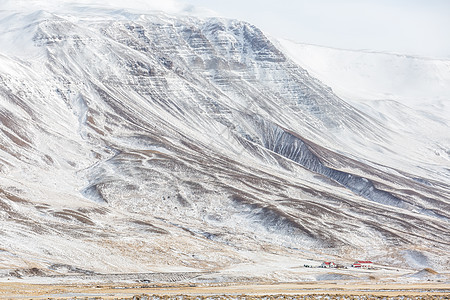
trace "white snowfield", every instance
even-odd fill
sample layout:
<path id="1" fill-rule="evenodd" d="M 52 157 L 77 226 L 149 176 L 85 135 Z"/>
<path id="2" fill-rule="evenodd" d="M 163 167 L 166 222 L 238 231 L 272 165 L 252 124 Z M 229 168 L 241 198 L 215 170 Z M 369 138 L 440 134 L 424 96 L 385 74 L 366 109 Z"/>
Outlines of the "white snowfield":
<path id="1" fill-rule="evenodd" d="M 448 145 L 450 136 L 447 131 L 450 121 L 450 60 L 445 60 L 386 53 L 346 50 L 329 48 L 313 45 L 301 44 L 286 40 L 278 40 L 280 45 L 292 59 L 304 68 L 312 75 L 331 87 L 336 94 L 353 105 L 381 121 L 385 121 L 386 125 L 398 130 L 413 132 L 417 131 L 434 141 L 446 144 L 447 153 L 440 153 L 448 159 Z"/>
<path id="2" fill-rule="evenodd" d="M 439 115 L 448 121 L 450 113 L 449 109 L 450 95 L 450 60 L 436 59 L 378 52 L 345 50 L 305 44 L 301 44 L 286 40 L 279 40 L 280 44 L 289 56 L 314 76 L 333 88 L 333 91 L 343 98 L 347 99 L 353 103 L 377 101 L 395 101 L 410 108 L 429 112 L 435 115 Z"/>
<path id="3" fill-rule="evenodd" d="M 344 51 L 269 40 L 258 28 L 242 21 L 128 11 L 79 5 L 70 10 L 1 10 L 0 20 L 0 281 L 15 276 L 49 281 L 48 275 L 71 275 L 76 280 L 102 273 L 165 272 L 206 272 L 198 282 L 275 280 L 280 281 L 370 278 L 403 281 L 447 278 L 449 260 L 450 181 L 448 96 L 449 62 L 373 53 Z M 347 266 L 359 259 L 375 261 L 376 270 L 304 268 L 330 260 Z M 439 275 L 417 271 L 432 267 Z"/>
<path id="4" fill-rule="evenodd" d="M 349 103 L 383 123 L 388 128 L 401 134 L 397 142 L 400 147 L 398 151 L 407 154 L 404 150 L 421 149 L 416 160 L 425 160 L 431 157 L 436 158 L 435 163 L 448 166 L 450 158 L 450 135 L 448 129 L 450 125 L 450 60 L 437 59 L 396 54 L 365 51 L 357 51 L 329 48 L 314 45 L 302 44 L 280 39 L 275 42 L 284 50 L 287 55 L 304 68 L 313 76 L 332 88 L 335 93 Z"/>

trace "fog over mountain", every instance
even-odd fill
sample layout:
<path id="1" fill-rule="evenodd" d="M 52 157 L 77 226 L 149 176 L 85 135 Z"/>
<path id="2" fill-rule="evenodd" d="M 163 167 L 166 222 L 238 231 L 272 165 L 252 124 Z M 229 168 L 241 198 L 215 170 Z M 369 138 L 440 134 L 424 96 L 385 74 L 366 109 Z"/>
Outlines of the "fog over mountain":
<path id="1" fill-rule="evenodd" d="M 370 79 L 355 83 L 353 95 L 352 75 L 347 79 L 339 76 L 342 50 L 323 50 L 337 72 L 329 73 L 303 51 L 301 46 L 269 39 L 261 30 L 243 21 L 215 18 L 205 19 L 160 13 L 137 14 L 130 11 L 80 6 L 68 13 L 39 10 L 31 12 L 3 11 L 0 22 L 0 273 L 37 268 L 44 274 L 88 272 L 107 273 L 193 271 L 217 272 L 219 276 L 233 278 L 253 276 L 281 280 L 320 278 L 300 272 L 297 267 L 332 259 L 347 263 L 360 259 L 370 259 L 381 265 L 411 270 L 429 267 L 445 272 L 449 262 L 450 174 L 449 117 L 443 112 L 448 108 L 449 80 L 449 61 L 433 61 L 412 57 L 384 56 L 386 69 L 393 60 L 405 72 L 402 89 L 389 88 L 390 97 L 380 98 L 376 82 L 384 82 L 389 73 L 372 71 Z M 368 67 L 381 56 L 375 53 L 358 53 L 348 57 L 347 67 L 365 71 L 366 65 L 351 63 L 362 55 Z M 423 82 L 414 106 L 405 102 Z M 416 73 L 430 80 L 426 85 L 420 77 L 416 79 Z M 428 99 L 427 88 L 435 92 Z M 365 91 L 373 93 L 364 99 Z"/>

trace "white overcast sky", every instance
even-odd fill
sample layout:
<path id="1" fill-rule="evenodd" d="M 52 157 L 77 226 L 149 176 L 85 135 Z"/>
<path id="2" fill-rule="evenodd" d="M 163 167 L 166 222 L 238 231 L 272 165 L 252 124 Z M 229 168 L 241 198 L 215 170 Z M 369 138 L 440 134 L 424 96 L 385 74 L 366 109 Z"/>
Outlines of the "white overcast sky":
<path id="1" fill-rule="evenodd" d="M 450 0 L 0 0 L 0 10 L 13 7 L 23 9 L 29 9 L 39 6 L 51 9 L 63 7 L 62 3 L 73 2 L 77 4 L 87 4 L 131 8 L 141 11 L 156 9 L 163 10 L 170 13 L 181 12 L 192 12 L 203 15 L 220 16 L 248 21 L 272 36 L 280 38 L 284 38 L 303 43 L 313 44 L 346 49 L 362 49 L 450 59 Z"/>
<path id="2" fill-rule="evenodd" d="M 350 49 L 363 49 L 445 58 L 450 58 L 450 0 L 278 0 L 228 0 L 224 1 L 198 0 L 180 0 L 180 2 L 188 3 L 194 6 L 209 8 L 224 16 L 246 20 L 258 26 L 273 36 L 290 39 L 298 42 Z"/>

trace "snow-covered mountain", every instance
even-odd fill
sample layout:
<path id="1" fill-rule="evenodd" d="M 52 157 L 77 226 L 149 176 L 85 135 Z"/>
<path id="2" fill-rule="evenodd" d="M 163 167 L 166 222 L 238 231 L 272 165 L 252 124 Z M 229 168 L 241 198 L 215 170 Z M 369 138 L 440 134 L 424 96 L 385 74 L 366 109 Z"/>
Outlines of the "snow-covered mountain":
<path id="1" fill-rule="evenodd" d="M 443 140 L 418 136 L 363 107 L 356 107 L 310 74 L 285 50 L 269 40 L 258 28 L 242 21 L 172 16 L 159 13 L 141 15 L 122 10 L 101 10 L 86 8 L 66 14 L 38 11 L 31 13 L 3 12 L 1 16 L 0 49 L 0 267 L 7 270 L 36 267 L 50 272 L 59 266 L 95 272 L 128 272 L 190 270 L 215 271 L 242 276 L 253 275 L 256 269 L 273 279 L 286 279 L 296 265 L 332 257 L 349 262 L 358 258 L 372 259 L 381 264 L 419 268 L 427 266 L 443 271 L 448 264 L 450 183 L 447 139 L 443 145 L 444 156 L 431 155 L 426 145 L 434 147 Z M 441 121 L 438 113 L 434 121 L 448 132 L 448 119 Z M 290 264 L 282 274 L 275 268 Z M 408 121 L 408 109 L 401 117 Z"/>
<path id="2" fill-rule="evenodd" d="M 450 124 L 450 61 L 446 60 L 417 57 L 395 54 L 345 50 L 329 48 L 319 46 L 295 43 L 287 40 L 280 40 L 275 42 L 296 62 L 307 70 L 312 75 L 331 87 L 336 94 L 354 106 L 374 117 L 392 130 L 400 133 L 409 140 L 408 145 L 415 139 L 422 144 L 418 147 L 426 150 L 421 155 L 422 159 L 436 158 L 436 164 L 445 164 L 450 158 L 450 136 L 447 131 Z"/>

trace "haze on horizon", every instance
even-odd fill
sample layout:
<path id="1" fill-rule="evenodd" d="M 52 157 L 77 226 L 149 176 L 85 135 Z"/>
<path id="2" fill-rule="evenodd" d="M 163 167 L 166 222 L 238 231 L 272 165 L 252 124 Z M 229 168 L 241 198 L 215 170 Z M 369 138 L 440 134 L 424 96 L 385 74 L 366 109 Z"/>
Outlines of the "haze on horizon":
<path id="1" fill-rule="evenodd" d="M 275 37 L 290 39 L 297 42 L 338 48 L 358 50 L 362 49 L 385 52 L 389 52 L 450 59 L 450 1 L 438 0 L 425 1 L 421 0 L 408 1 L 404 0 L 391 1 L 385 0 L 346 0 L 342 1 L 324 0 L 313 1 L 303 0 L 294 1 L 284 0 L 252 0 L 248 1 L 230 0 L 226 2 L 220 1 L 196 0 L 182 0 L 192 5 L 207 7 L 225 16 L 246 20 L 254 24 Z"/>
<path id="2" fill-rule="evenodd" d="M 5 0 L 0 2 L 0 10 L 15 7 L 21 9 L 31 9 L 37 7 L 57 10 L 69 3 L 73 5 L 99 5 L 105 7 L 121 7 L 140 11 L 161 10 L 170 13 L 181 13 L 205 16 L 220 16 L 248 21 L 274 37 L 292 40 L 300 43 L 313 44 L 337 48 L 359 50 L 363 49 L 381 52 L 388 52 L 436 58 L 450 59 L 450 8 L 450 1 L 442 0 L 398 0 L 394 1 L 384 0 L 345 0 L 341 1 L 325 0 L 308 1 L 304 0 L 291 1 L 287 0 L 246 0 L 213 1 L 207 0 L 151 0 L 147 1 L 141 0 L 120 1 L 86 0 L 75 1 L 71 0 L 58 1 L 54 0 Z"/>

